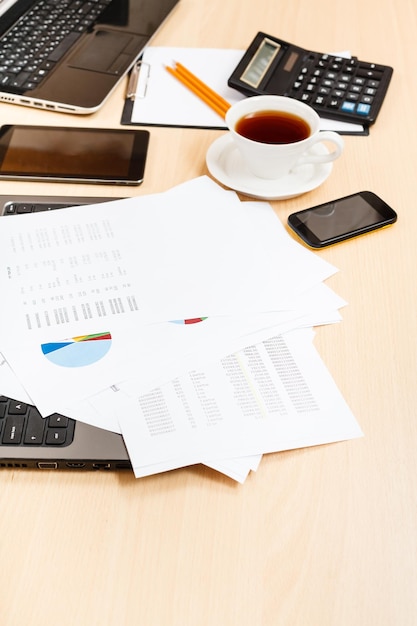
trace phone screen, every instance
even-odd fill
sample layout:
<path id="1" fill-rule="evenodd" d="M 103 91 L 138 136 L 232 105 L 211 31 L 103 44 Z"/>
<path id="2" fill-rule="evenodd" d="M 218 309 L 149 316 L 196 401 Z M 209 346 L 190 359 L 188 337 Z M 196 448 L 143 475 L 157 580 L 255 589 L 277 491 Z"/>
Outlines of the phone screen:
<path id="1" fill-rule="evenodd" d="M 309 245 L 313 247 L 324 247 L 392 223 L 396 221 L 397 215 L 385 202 L 374 193 L 366 191 L 361 192 L 292 214 L 288 219 L 288 225 Z"/>
<path id="2" fill-rule="evenodd" d="M 3 126 L 0 135 L 0 175 L 6 178 L 28 178 L 36 180 L 46 178 L 86 182 L 104 182 L 137 184 L 143 180 L 149 136 L 148 131 L 138 130 L 127 131 L 115 129 L 64 128 L 57 127 L 14 126 Z"/>

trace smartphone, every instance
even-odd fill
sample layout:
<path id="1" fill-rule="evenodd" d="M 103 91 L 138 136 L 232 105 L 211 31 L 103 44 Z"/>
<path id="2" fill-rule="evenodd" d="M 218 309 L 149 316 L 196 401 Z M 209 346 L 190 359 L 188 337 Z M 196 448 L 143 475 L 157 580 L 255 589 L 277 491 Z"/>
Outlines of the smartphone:
<path id="1" fill-rule="evenodd" d="M 397 219 L 397 214 L 392 208 L 373 192 L 363 191 L 291 214 L 288 218 L 288 224 L 303 241 L 313 248 L 320 248 L 334 244 L 394 223 Z"/>
<path id="2" fill-rule="evenodd" d="M 137 185 L 143 182 L 149 139 L 149 132 L 145 130 L 100 129 L 20 125 L 5 125 L 0 128 L 0 179 L 103 184 Z"/>

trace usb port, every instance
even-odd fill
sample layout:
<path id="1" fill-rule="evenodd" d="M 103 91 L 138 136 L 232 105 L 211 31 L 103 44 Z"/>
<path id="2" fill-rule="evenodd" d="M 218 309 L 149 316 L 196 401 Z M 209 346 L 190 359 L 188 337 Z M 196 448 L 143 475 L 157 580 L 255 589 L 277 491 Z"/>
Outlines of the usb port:
<path id="1" fill-rule="evenodd" d="M 111 468 L 111 464 L 109 463 L 93 463 L 92 465 L 93 469 L 109 469 Z"/>

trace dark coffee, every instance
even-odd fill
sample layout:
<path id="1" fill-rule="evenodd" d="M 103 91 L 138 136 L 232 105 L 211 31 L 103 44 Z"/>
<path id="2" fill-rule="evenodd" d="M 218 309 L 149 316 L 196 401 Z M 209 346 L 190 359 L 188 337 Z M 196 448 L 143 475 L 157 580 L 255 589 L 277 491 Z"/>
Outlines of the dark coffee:
<path id="1" fill-rule="evenodd" d="M 288 112 L 268 110 L 251 113 L 244 116 L 236 123 L 235 128 L 237 133 L 251 140 L 263 143 L 274 144 L 285 144 L 297 142 L 305 139 L 310 136 L 311 132 L 309 124 L 304 120 L 298 116 Z"/>

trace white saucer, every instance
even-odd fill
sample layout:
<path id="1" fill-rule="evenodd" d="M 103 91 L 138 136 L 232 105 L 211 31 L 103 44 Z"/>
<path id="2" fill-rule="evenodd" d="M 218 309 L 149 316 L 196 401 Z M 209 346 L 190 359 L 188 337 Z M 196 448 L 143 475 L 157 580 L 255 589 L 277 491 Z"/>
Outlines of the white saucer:
<path id="1" fill-rule="evenodd" d="M 251 173 L 243 162 L 230 134 L 228 133 L 211 143 L 206 155 L 206 161 L 209 172 L 219 182 L 236 191 L 258 199 L 275 200 L 291 198 L 315 189 L 327 179 L 332 170 L 333 162 L 322 164 L 307 164 L 299 166 L 286 176 L 278 180 L 268 180 L 257 177 Z M 323 143 L 318 143 L 310 149 L 312 154 L 325 154 L 329 151 Z"/>

